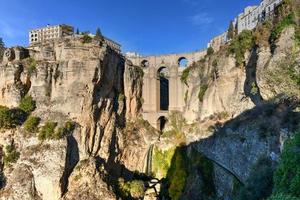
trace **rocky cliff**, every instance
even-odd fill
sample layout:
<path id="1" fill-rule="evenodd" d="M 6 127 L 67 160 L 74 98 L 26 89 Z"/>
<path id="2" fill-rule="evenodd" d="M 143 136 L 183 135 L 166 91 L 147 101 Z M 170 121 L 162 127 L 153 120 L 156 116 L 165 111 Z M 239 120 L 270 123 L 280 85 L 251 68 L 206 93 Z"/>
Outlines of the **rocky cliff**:
<path id="1" fill-rule="evenodd" d="M 129 167 L 127 175 L 136 170 L 143 171 L 143 160 L 147 151 L 137 150 L 135 146 L 126 144 L 134 137 L 149 138 L 147 131 L 138 135 L 127 135 L 123 130 L 126 126 L 126 120 L 133 122 L 139 118 L 142 80 L 142 71 L 138 68 L 125 61 L 125 58 L 100 41 L 93 41 L 87 44 L 79 38 L 75 38 L 40 44 L 28 49 L 17 47 L 7 49 L 3 62 L 0 68 L 1 79 L 0 83 L 1 91 L 0 103 L 3 108 L 11 109 L 19 109 L 21 102 L 28 97 L 34 100 L 35 110 L 24 114 L 24 119 L 16 124 L 12 123 L 10 128 L 2 127 L 0 141 L 2 162 L 9 153 L 6 147 L 13 147 L 16 159 L 12 162 L 4 164 L 2 180 L 4 187 L 1 192 L 2 199 L 101 199 L 116 199 L 112 186 L 106 183 L 106 179 L 115 179 L 123 175 L 124 168 Z M 38 131 L 28 131 L 25 120 L 33 116 L 39 119 Z M 71 122 L 73 129 L 69 132 L 64 132 L 67 122 Z M 148 146 L 148 139 L 142 140 L 146 142 L 138 147 Z M 133 153 L 136 157 L 133 164 L 131 158 Z M 52 129 L 51 128 L 50 124 L 55 124 Z M 43 136 L 41 130 L 46 131 Z M 63 134 L 57 137 L 58 133 Z"/>
<path id="2" fill-rule="evenodd" d="M 278 163 L 284 141 L 293 135 L 299 125 L 299 70 L 300 63 L 299 32 L 299 17 L 289 22 L 284 15 L 278 16 L 252 31 L 245 31 L 235 37 L 217 52 L 209 51 L 205 58 L 196 62 L 184 70 L 182 79 L 187 85 L 184 112 L 170 112 L 166 128 L 161 132 L 152 127 L 141 115 L 143 104 L 142 94 L 143 78 L 143 68 L 134 65 L 99 39 L 86 40 L 82 37 L 73 37 L 37 44 L 29 48 L 17 47 L 6 49 L 0 70 L 0 199 L 48 200 L 95 199 L 196 199 L 247 199 L 251 187 L 263 179 L 263 185 L 255 191 L 265 200 L 272 191 L 272 174 Z M 239 197 L 246 194 L 245 198 Z"/>

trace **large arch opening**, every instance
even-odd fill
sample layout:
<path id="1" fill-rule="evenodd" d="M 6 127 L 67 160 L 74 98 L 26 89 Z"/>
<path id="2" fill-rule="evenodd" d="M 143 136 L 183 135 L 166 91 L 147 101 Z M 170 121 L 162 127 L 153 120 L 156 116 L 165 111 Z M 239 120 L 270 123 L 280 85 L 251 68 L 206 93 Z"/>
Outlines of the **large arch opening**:
<path id="1" fill-rule="evenodd" d="M 157 73 L 157 75 L 159 83 L 159 99 L 158 97 L 159 102 L 159 106 L 160 110 L 167 111 L 169 108 L 169 73 L 168 68 L 164 67 L 160 67 Z"/>
<path id="2" fill-rule="evenodd" d="M 149 61 L 145 60 L 144 59 L 141 63 L 141 65 L 144 69 L 145 68 L 149 67 Z"/>
<path id="3" fill-rule="evenodd" d="M 163 131 L 165 127 L 167 122 L 167 118 L 164 116 L 162 116 L 158 118 L 158 128 L 160 131 L 161 133 Z"/>
<path id="4" fill-rule="evenodd" d="M 188 63 L 188 60 L 184 57 L 180 57 L 178 60 L 178 66 L 181 67 L 187 67 Z"/>

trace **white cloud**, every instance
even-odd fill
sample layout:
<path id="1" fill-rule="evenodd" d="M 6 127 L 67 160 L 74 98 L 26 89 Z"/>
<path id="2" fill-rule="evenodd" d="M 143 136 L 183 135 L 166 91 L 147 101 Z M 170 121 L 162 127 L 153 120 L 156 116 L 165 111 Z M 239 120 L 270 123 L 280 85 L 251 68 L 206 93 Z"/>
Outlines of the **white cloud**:
<path id="1" fill-rule="evenodd" d="M 190 17 L 190 21 L 193 22 L 191 23 L 197 26 L 209 25 L 210 24 L 213 22 L 213 18 L 208 15 L 208 13 L 204 12 L 196 14 L 194 16 Z"/>

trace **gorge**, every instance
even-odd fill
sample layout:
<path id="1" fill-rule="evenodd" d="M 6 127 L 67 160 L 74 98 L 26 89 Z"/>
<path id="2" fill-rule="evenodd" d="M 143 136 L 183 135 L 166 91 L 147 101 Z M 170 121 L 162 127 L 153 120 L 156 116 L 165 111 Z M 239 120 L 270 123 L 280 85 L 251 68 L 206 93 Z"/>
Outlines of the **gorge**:
<path id="1" fill-rule="evenodd" d="M 68 37 L 47 41 L 26 47 L 12 47 L 5 49 L 0 69 L 0 200 L 96 200 L 135 199 L 230 200 L 262 200 L 299 199 L 300 175 L 299 165 L 300 105 L 300 4 L 298 0 L 284 0 L 274 17 L 252 30 L 245 30 L 215 51 L 211 48 L 198 52 L 152 56 L 125 56 L 106 43 L 104 38 L 95 38 L 84 34 L 77 37 Z M 188 60 L 184 65 L 180 64 L 183 59 Z"/>

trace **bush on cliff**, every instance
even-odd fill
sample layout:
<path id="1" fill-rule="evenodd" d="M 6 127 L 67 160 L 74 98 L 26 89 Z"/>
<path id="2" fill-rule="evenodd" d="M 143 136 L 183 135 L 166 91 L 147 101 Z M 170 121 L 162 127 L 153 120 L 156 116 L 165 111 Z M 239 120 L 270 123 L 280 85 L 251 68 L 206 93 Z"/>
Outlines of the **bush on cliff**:
<path id="1" fill-rule="evenodd" d="M 54 138 L 55 130 L 55 129 L 57 125 L 57 124 L 58 123 L 49 121 L 47 122 L 46 122 L 44 126 L 42 126 L 38 135 L 38 139 L 41 140 L 53 139 Z"/>
<path id="2" fill-rule="evenodd" d="M 173 200 L 177 200 L 180 199 L 182 193 L 185 187 L 186 181 L 187 176 L 188 174 L 186 166 L 186 161 L 185 154 L 186 152 L 182 149 L 177 149 L 173 157 L 172 162 L 172 163 L 168 172 L 167 178 L 168 182 L 168 193 L 169 197 Z"/>
<path id="3" fill-rule="evenodd" d="M 17 125 L 21 125 L 25 120 L 27 116 L 25 112 L 24 114 L 24 111 L 17 108 L 10 109 L 4 106 L 1 106 L 0 104 L 0 128 L 8 129 L 16 127 Z"/>
<path id="4" fill-rule="evenodd" d="M 203 102 L 204 98 L 204 96 L 208 88 L 208 85 L 206 84 L 204 84 L 200 86 L 200 89 L 198 94 L 198 98 L 200 102 Z"/>
<path id="5" fill-rule="evenodd" d="M 22 98 L 20 103 L 19 106 L 20 109 L 27 113 L 29 113 L 35 110 L 36 106 L 36 103 L 31 96 L 26 96 Z"/>
<path id="6" fill-rule="evenodd" d="M 40 122 L 41 119 L 39 117 L 29 116 L 25 122 L 24 124 L 24 128 L 27 132 L 32 133 L 36 133 L 38 130 L 38 126 Z"/>
<path id="7" fill-rule="evenodd" d="M 93 39 L 92 38 L 92 37 L 87 34 L 84 34 L 82 38 L 82 43 L 86 44 L 87 43 L 91 43 Z"/>
<path id="8" fill-rule="evenodd" d="M 5 149 L 5 152 L 3 160 L 5 165 L 9 165 L 11 163 L 16 163 L 20 156 L 20 154 L 16 149 L 14 145 L 13 144 L 11 145 L 7 145 Z"/>
<path id="9" fill-rule="evenodd" d="M 57 131 L 55 133 L 53 137 L 53 139 L 59 140 L 60 139 L 61 139 L 66 136 L 72 133 L 75 128 L 75 124 L 73 122 L 69 121 L 67 121 L 64 125 L 63 127 L 59 127 Z"/>
<path id="10" fill-rule="evenodd" d="M 118 183 L 119 188 L 119 192 L 120 192 L 123 199 L 140 199 L 144 197 L 145 191 L 145 187 L 144 182 L 140 180 L 136 180 L 125 182 L 126 181 L 122 178 L 119 178 Z"/>
<path id="11" fill-rule="evenodd" d="M 237 66 L 243 66 L 244 62 L 244 55 L 246 51 L 251 49 L 253 47 L 254 43 L 254 38 L 252 34 L 252 31 L 248 30 L 244 30 L 236 37 L 232 40 L 230 44 L 229 51 L 234 54 L 235 54 L 236 62 Z"/>
<path id="12" fill-rule="evenodd" d="M 277 193 L 281 193 L 290 195 L 294 197 L 300 198 L 300 143 L 300 130 L 298 130 L 293 138 L 286 141 L 284 145 L 284 149 L 280 157 L 280 161 L 279 166 L 275 173 L 274 178 L 275 185 L 274 190 Z"/>

